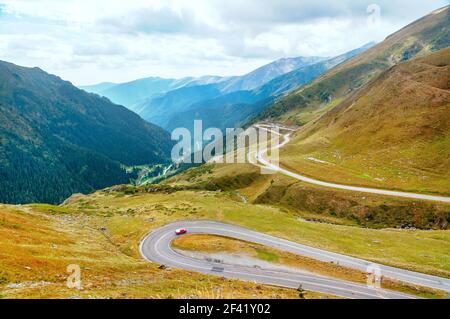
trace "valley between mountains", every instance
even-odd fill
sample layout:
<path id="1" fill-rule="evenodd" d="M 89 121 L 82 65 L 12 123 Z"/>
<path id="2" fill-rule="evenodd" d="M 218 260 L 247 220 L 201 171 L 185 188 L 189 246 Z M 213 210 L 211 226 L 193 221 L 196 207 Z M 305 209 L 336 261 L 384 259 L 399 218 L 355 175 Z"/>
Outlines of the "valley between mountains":
<path id="1" fill-rule="evenodd" d="M 0 298 L 379 298 L 427 298 L 447 298 L 450 288 L 450 10 L 449 5 L 420 18 L 376 44 L 372 43 L 335 57 L 302 57 L 277 60 L 246 75 L 233 77 L 204 76 L 179 79 L 147 78 L 125 83 L 107 83 L 79 88 L 38 68 L 27 68 L 0 61 L 0 203 Z M 252 155 L 257 163 L 217 163 L 212 161 L 198 165 L 172 165 L 170 130 L 180 126 L 191 129 L 194 120 L 204 120 L 204 127 L 242 127 L 268 131 L 271 138 L 277 128 L 282 139 L 270 149 L 279 149 L 279 164 L 271 164 L 267 148 Z M 381 269 L 380 290 L 367 287 L 368 266 L 376 264 Z M 78 289 L 67 287 L 68 265 L 80 267 L 81 285 Z M 187 228 L 187 234 L 175 236 L 177 228 Z M 261 167 L 271 170 L 271 174 L 261 174 Z"/>

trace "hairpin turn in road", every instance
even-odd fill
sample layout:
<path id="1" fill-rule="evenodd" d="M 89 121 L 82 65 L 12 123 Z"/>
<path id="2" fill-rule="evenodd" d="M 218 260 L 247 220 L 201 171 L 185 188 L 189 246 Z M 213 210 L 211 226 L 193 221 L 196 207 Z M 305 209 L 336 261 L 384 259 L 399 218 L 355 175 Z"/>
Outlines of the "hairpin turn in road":
<path id="1" fill-rule="evenodd" d="M 247 229 L 239 226 L 211 221 L 181 221 L 164 226 L 153 231 L 143 239 L 140 245 L 140 251 L 145 260 L 172 267 L 208 274 L 291 288 L 298 288 L 301 283 L 303 289 L 331 294 L 348 298 L 391 298 L 395 299 L 414 298 L 413 296 L 364 285 L 304 272 L 285 271 L 274 269 L 265 269 L 213 262 L 207 260 L 192 258 L 184 255 L 171 248 L 171 242 L 177 237 L 176 230 L 182 228 L 187 230 L 189 234 L 207 234 L 223 236 L 263 245 L 326 262 L 333 262 L 345 267 L 365 271 L 370 267 L 379 269 L 383 276 L 409 283 L 447 291 L 450 291 L 450 280 L 443 278 L 378 264 L 368 261 L 307 246 Z"/>

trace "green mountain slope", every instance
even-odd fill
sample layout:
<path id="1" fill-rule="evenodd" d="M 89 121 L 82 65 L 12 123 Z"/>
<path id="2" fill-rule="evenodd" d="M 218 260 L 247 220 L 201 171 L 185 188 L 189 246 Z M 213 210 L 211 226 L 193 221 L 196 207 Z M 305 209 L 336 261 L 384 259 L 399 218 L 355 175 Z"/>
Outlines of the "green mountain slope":
<path id="1" fill-rule="evenodd" d="M 133 165 L 159 163 L 167 160 L 171 145 L 169 134 L 158 127 L 147 123 L 124 107 L 112 104 L 109 100 L 85 92 L 64 81 L 37 68 L 26 68 L 0 61 L 0 202 L 12 203 L 41 202 L 58 203 L 75 192 L 87 192 L 113 184 L 128 182 L 130 177 L 122 170 L 122 165 Z"/>
<path id="2" fill-rule="evenodd" d="M 298 89 L 276 103 L 259 115 L 257 119 L 270 118 L 276 118 L 290 123 L 303 124 L 339 103 L 344 98 L 351 94 L 392 66 L 416 56 L 422 56 L 450 45 L 450 24 L 449 5 L 447 7 L 437 10 L 405 27 L 387 38 L 382 42 L 363 53 L 339 65 L 308 85 Z"/>

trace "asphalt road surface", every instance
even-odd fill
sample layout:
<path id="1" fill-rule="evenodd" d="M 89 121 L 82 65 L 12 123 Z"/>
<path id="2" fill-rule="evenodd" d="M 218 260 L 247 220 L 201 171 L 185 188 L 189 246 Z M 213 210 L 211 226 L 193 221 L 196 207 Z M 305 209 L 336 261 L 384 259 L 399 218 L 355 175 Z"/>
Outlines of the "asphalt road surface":
<path id="1" fill-rule="evenodd" d="M 175 230 L 179 228 L 186 228 L 189 234 L 208 234 L 224 236 L 259 244 L 304 256 L 310 257 L 321 261 L 337 263 L 342 266 L 366 272 L 370 268 L 375 274 L 379 270 L 383 276 L 414 284 L 450 291 L 450 280 L 442 278 L 373 263 L 363 260 L 314 248 L 233 225 L 210 221 L 184 221 L 167 225 L 153 231 L 141 241 L 140 250 L 142 255 L 147 261 L 176 268 L 207 274 L 291 288 L 298 288 L 300 284 L 304 289 L 349 298 L 365 299 L 370 298 L 380 298 L 395 299 L 414 298 L 413 296 L 364 285 L 317 275 L 312 273 L 267 269 L 220 263 L 209 260 L 197 259 L 186 256 L 171 248 L 171 241 L 176 238 Z"/>
<path id="2" fill-rule="evenodd" d="M 414 199 L 442 202 L 450 203 L 450 197 L 438 196 L 405 192 L 386 190 L 373 188 L 352 186 L 333 183 L 318 180 L 289 171 L 269 162 L 264 157 L 268 150 L 267 149 L 263 149 L 256 154 L 256 158 L 258 163 L 267 169 L 275 171 L 291 177 L 304 182 L 321 186 L 352 191 L 376 194 L 399 197 Z M 290 134 L 280 134 L 272 130 L 278 126 L 274 125 L 255 125 L 256 128 L 265 130 L 283 136 L 284 141 L 273 148 L 274 149 L 278 149 L 290 142 Z M 292 130 L 282 127 L 278 127 L 279 130 Z"/>
<path id="3" fill-rule="evenodd" d="M 171 248 L 171 241 L 176 238 L 175 229 L 180 228 L 187 228 L 189 233 L 209 234 L 229 237 L 263 245 L 326 262 L 333 262 L 345 267 L 365 272 L 369 271 L 393 279 L 408 283 L 432 288 L 450 292 L 450 280 L 438 277 L 374 263 L 364 260 L 303 245 L 257 232 L 237 226 L 210 221 L 187 221 L 170 224 L 153 231 L 141 242 L 140 249 L 142 256 L 149 261 L 168 266 L 202 273 L 291 288 L 298 288 L 301 284 L 304 289 L 349 298 L 385 298 L 394 299 L 415 298 L 412 296 L 367 285 L 359 284 L 299 271 L 287 271 L 276 269 L 263 269 L 259 267 L 249 267 L 193 258 L 184 255 Z M 286 175 L 301 181 L 321 186 L 360 192 L 416 199 L 444 202 L 450 202 L 450 198 L 446 197 L 344 185 L 321 181 L 286 170 L 268 161 L 264 157 L 268 150 L 264 149 L 253 155 L 258 163 L 263 167 Z M 276 146 L 277 150 L 290 142 L 290 134 L 281 134 L 272 129 L 294 131 L 288 128 L 272 125 L 255 125 L 259 129 L 263 129 L 283 137 L 283 141 Z"/>

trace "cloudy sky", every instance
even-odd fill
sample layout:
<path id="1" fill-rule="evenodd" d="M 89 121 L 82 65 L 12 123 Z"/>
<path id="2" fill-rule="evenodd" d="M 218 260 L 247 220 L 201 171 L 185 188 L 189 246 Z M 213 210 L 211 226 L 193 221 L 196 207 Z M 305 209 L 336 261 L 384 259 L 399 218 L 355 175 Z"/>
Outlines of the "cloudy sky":
<path id="1" fill-rule="evenodd" d="M 209 75 L 240 75 L 278 58 L 297 56 L 333 56 L 353 49 L 371 41 L 380 41 L 391 33 L 433 10 L 448 4 L 448 0 L 353 0 L 198 0 L 0 0 L 0 59 L 26 66 L 38 66 L 78 85 L 92 84 L 105 81 L 122 82 L 149 76 L 174 77 Z"/>

